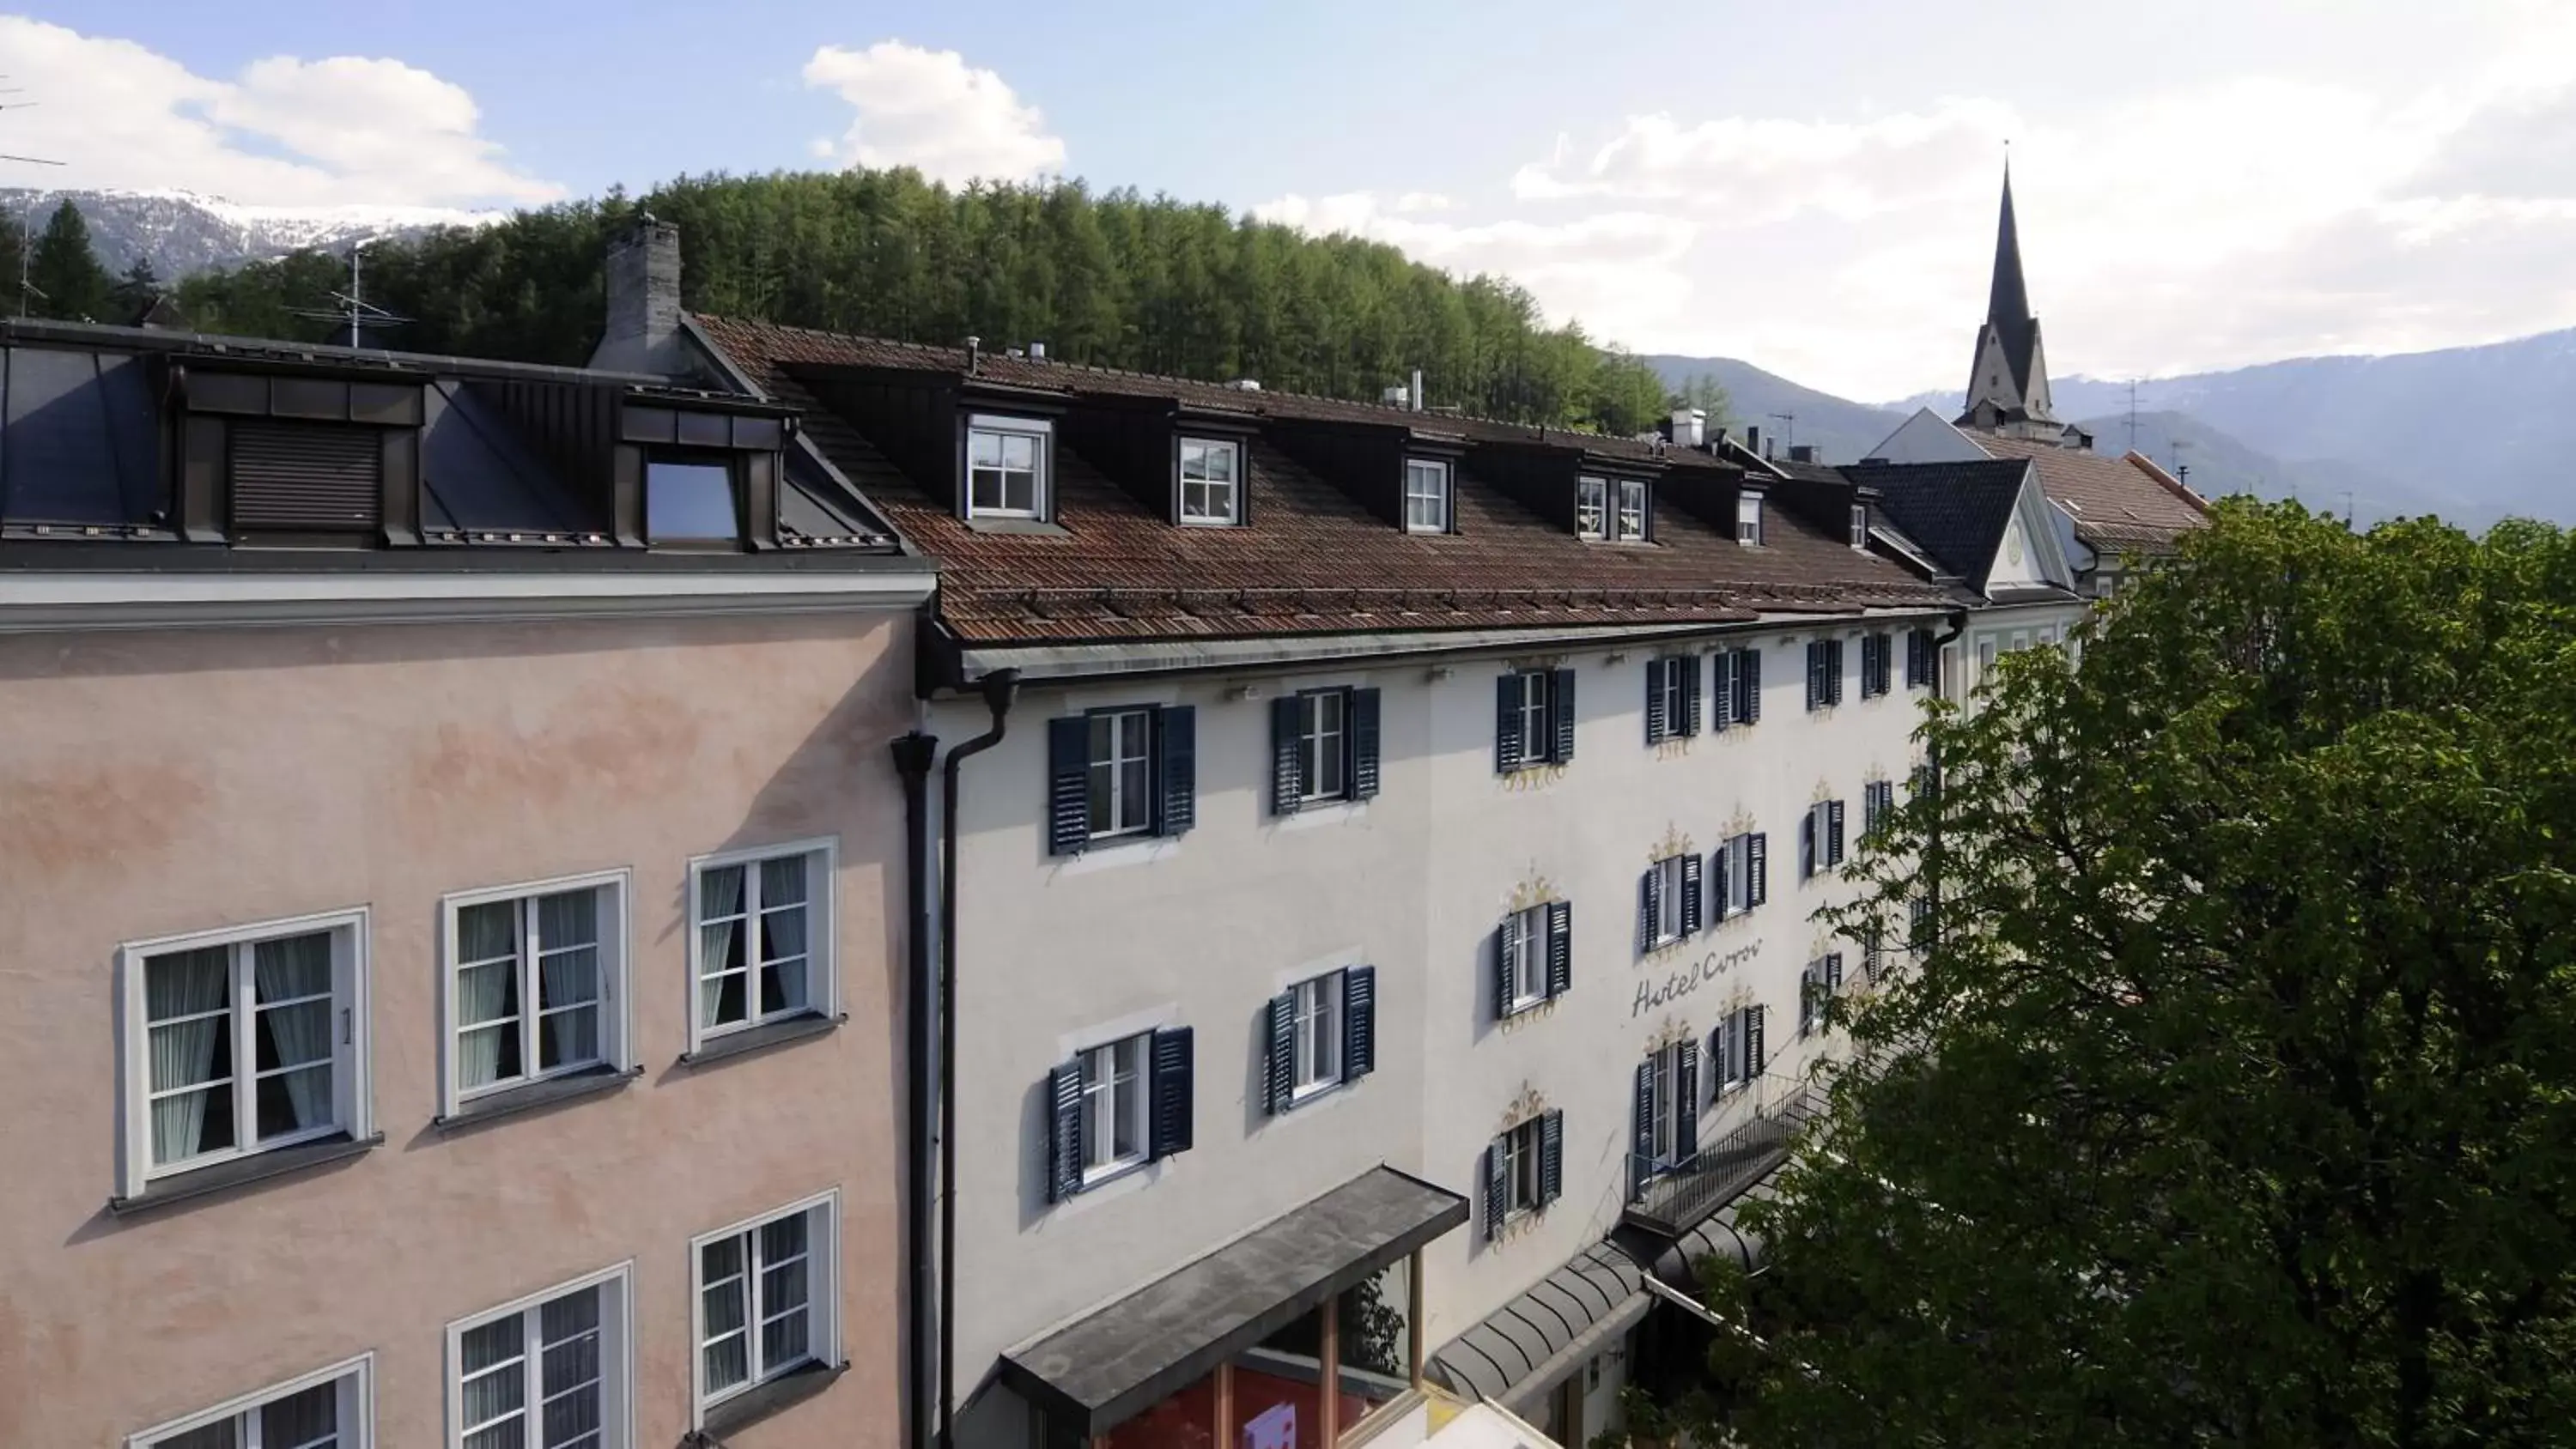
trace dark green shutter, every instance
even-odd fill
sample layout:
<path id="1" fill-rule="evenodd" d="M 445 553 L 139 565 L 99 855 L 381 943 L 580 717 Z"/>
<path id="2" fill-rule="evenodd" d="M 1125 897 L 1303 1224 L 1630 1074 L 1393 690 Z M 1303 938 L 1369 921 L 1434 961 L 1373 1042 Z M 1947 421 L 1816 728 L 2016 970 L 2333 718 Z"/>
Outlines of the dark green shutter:
<path id="1" fill-rule="evenodd" d="M 1554 727 L 1553 751 L 1550 757 L 1552 763 L 1563 764 L 1571 760 L 1575 749 L 1576 699 L 1576 670 L 1566 668 L 1552 671 L 1551 715 Z"/>
<path id="2" fill-rule="evenodd" d="M 1546 961 L 1548 996 L 1552 999 L 1562 995 L 1571 988 L 1571 907 L 1569 901 L 1550 902 L 1546 909 L 1547 928 Z"/>
<path id="3" fill-rule="evenodd" d="M 1675 1126 L 1676 1153 L 1679 1159 L 1686 1162 L 1695 1158 L 1698 1146 L 1698 1088 L 1700 1064 L 1698 1043 L 1694 1040 L 1686 1039 L 1676 1044 L 1678 1058 L 1674 1084 L 1676 1121 Z"/>
<path id="4" fill-rule="evenodd" d="M 1505 673 L 1497 679 L 1497 714 L 1496 757 L 1498 774 L 1510 774 L 1522 767 L 1526 747 L 1522 735 L 1523 678 L 1519 673 Z"/>
<path id="5" fill-rule="evenodd" d="M 1542 1207 L 1554 1201 L 1562 1194 L 1563 1131 L 1561 1110 L 1551 1109 L 1542 1116 L 1540 1131 L 1540 1203 Z"/>
<path id="6" fill-rule="evenodd" d="M 1798 1035 L 1802 1038 L 1810 1034 L 1814 1027 L 1818 1002 L 1821 990 L 1822 961 L 1812 961 L 1803 969 L 1799 984 Z"/>
<path id="7" fill-rule="evenodd" d="M 1158 745 L 1155 764 L 1160 776 L 1159 811 L 1156 833 L 1165 836 L 1179 836 L 1195 826 L 1195 709 L 1190 706 L 1172 706 L 1156 710 L 1154 718 Z"/>
<path id="8" fill-rule="evenodd" d="M 1273 736 L 1272 787 L 1274 813 L 1282 815 L 1295 814 L 1300 807 L 1303 787 L 1301 742 L 1302 700 L 1294 694 L 1273 699 L 1271 710 Z"/>
<path id="9" fill-rule="evenodd" d="M 1825 703 L 1825 679 L 1824 644 L 1820 641 L 1810 641 L 1806 648 L 1807 679 L 1806 688 L 1806 708 L 1811 711 L 1821 709 Z"/>
<path id="10" fill-rule="evenodd" d="M 1767 833 L 1754 833 L 1747 840 L 1748 907 L 1763 905 L 1767 900 Z"/>
<path id="11" fill-rule="evenodd" d="M 1376 796 L 1380 786 L 1380 691 L 1376 688 L 1360 688 L 1350 692 L 1350 745 L 1352 757 L 1351 777 L 1353 798 L 1365 800 Z"/>
<path id="12" fill-rule="evenodd" d="M 1374 1069 L 1374 968 L 1369 966 L 1347 968 L 1344 977 L 1343 1006 L 1343 1079 L 1349 1081 L 1368 1075 Z"/>
<path id="13" fill-rule="evenodd" d="M 1193 1035 L 1191 1027 L 1156 1029 L 1150 1041 L 1151 1093 L 1150 1156 L 1159 1159 L 1187 1151 L 1192 1147 L 1193 1123 Z"/>
<path id="14" fill-rule="evenodd" d="M 1049 1138 L 1049 1201 L 1062 1203 L 1080 1192 L 1082 1184 L 1084 1155 L 1079 1122 L 1082 1096 L 1081 1069 L 1078 1060 L 1055 1067 L 1050 1077 L 1051 1127 Z"/>
<path id="15" fill-rule="evenodd" d="M 1681 856 L 1681 866 L 1683 897 L 1682 910 L 1682 930 L 1686 936 L 1698 933 L 1705 924 L 1704 907 L 1703 862 L 1696 852 Z"/>
<path id="16" fill-rule="evenodd" d="M 1828 846 L 1827 859 L 1830 864 L 1839 866 L 1845 858 L 1845 803 L 1840 797 L 1828 802 Z"/>
<path id="17" fill-rule="evenodd" d="M 1736 673 L 1737 651 L 1724 651 L 1711 656 L 1711 702 L 1713 710 L 1713 730 L 1721 730 L 1738 721 Z"/>
<path id="18" fill-rule="evenodd" d="M 1695 737 L 1701 730 L 1702 716 L 1703 659 L 1698 655 L 1694 654 L 1674 662 L 1672 667 L 1682 670 L 1684 715 L 1680 731 L 1682 735 Z"/>
<path id="19" fill-rule="evenodd" d="M 1799 874 L 1801 880 L 1810 879 L 1818 868 L 1817 810 L 1812 806 L 1802 817 L 1799 832 Z"/>
<path id="20" fill-rule="evenodd" d="M 1767 1007 L 1758 1005 L 1749 1008 L 1746 1030 L 1747 1040 L 1742 1075 L 1743 1080 L 1750 1083 L 1761 1075 L 1767 1056 L 1766 1032 L 1767 1022 Z"/>
<path id="21" fill-rule="evenodd" d="M 1508 920 L 1505 925 L 1497 928 L 1492 937 L 1492 978 L 1494 1017 L 1498 1023 L 1512 1015 L 1514 994 L 1511 961 L 1505 945 L 1511 925 Z"/>
<path id="22" fill-rule="evenodd" d="M 1711 1035 L 1709 1046 L 1712 1065 L 1711 1099 L 1723 1092 L 1731 1080 L 1729 1075 L 1731 1066 L 1729 1047 L 1730 1028 L 1738 1014 L 1731 1014 L 1721 1020 Z"/>
<path id="23" fill-rule="evenodd" d="M 1739 720 L 1747 724 L 1758 723 L 1761 716 L 1762 681 L 1761 654 L 1757 649 L 1740 650 L 1737 674 L 1740 707 L 1738 713 Z"/>
<path id="24" fill-rule="evenodd" d="M 1632 1113 L 1631 1199 L 1653 1174 L 1653 1060 L 1651 1056 L 1636 1067 Z"/>
<path id="25" fill-rule="evenodd" d="M 1672 730 L 1666 718 L 1664 683 L 1667 669 L 1674 661 L 1650 658 L 1645 664 L 1646 710 L 1646 740 L 1650 746 L 1661 743 Z"/>
<path id="26" fill-rule="evenodd" d="M 1286 1111 L 1292 1102 L 1294 1075 L 1294 1029 L 1295 995 L 1293 990 L 1275 996 L 1268 1002 L 1267 1021 L 1269 1047 L 1265 1064 L 1267 1094 L 1266 1111 L 1273 1116 Z"/>
<path id="27" fill-rule="evenodd" d="M 1660 899 L 1660 868 L 1651 865 L 1641 878 L 1640 889 L 1640 915 L 1638 945 L 1641 952 L 1650 950 L 1656 945 Z"/>
<path id="28" fill-rule="evenodd" d="M 1488 1241 L 1497 1240 L 1505 1221 L 1508 1206 L 1504 1176 L 1505 1138 L 1498 1137 L 1490 1143 L 1483 1157 L 1481 1193 L 1484 1205 L 1484 1231 Z"/>
<path id="29" fill-rule="evenodd" d="M 1839 706 L 1844 700 L 1844 645 L 1840 639 L 1828 641 L 1828 658 L 1827 699 L 1829 704 Z"/>
<path id="30" fill-rule="evenodd" d="M 1842 953 L 1828 953 L 1825 959 L 1826 967 L 1826 989 L 1832 993 L 1838 993 L 1842 988 L 1844 965 Z"/>
<path id="31" fill-rule="evenodd" d="M 1080 854 L 1089 842 L 1088 789 L 1090 721 L 1083 716 L 1049 720 L 1049 834 L 1051 854 Z"/>

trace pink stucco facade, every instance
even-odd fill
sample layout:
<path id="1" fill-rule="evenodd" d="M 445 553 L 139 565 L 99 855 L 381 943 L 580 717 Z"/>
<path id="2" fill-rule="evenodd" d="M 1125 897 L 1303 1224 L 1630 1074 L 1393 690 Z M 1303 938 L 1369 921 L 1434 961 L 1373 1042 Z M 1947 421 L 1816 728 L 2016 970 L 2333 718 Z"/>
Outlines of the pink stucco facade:
<path id="1" fill-rule="evenodd" d="M 635 1443 L 668 1446 L 691 1426 L 691 1238 L 837 1188 L 842 1375 L 820 1394 L 728 1436 L 735 1449 L 890 1446 L 899 1438 L 904 807 L 886 743 L 911 726 L 911 618 L 885 609 L 791 616 L 46 634 L 0 637 L 0 1283 L 0 1445 L 96 1446 L 361 1353 L 373 1353 L 375 1447 L 421 1449 L 449 1443 L 446 1326 L 452 1321 L 631 1260 Z M 382 1145 L 351 1159 L 144 1213 L 111 1215 L 120 1155 L 116 953 L 130 941 L 364 906 L 372 1103 Z M 451 893 L 616 869 L 630 871 L 628 979 L 638 1077 L 616 1091 L 441 1134 L 441 901 Z M 688 861 L 712 851 L 831 838 L 839 1029 L 732 1059 L 686 1066 Z"/>

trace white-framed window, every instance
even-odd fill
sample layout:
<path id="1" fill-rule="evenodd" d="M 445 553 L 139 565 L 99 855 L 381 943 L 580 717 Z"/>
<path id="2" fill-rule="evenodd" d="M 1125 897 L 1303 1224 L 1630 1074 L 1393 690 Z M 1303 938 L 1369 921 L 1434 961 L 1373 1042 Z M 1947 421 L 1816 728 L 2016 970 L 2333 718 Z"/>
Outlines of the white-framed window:
<path id="1" fill-rule="evenodd" d="M 1185 437 L 1179 441 L 1180 520 L 1185 523 L 1204 525 L 1229 525 L 1241 522 L 1242 448 L 1239 442 Z"/>
<path id="2" fill-rule="evenodd" d="M 1696 660 L 1689 657 L 1673 657 L 1649 663 L 1659 671 L 1654 682 L 1666 737 L 1696 733 L 1696 720 L 1692 705 L 1698 674 Z"/>
<path id="3" fill-rule="evenodd" d="M 1337 971 L 1301 982 L 1294 986 L 1292 1089 L 1294 1096 L 1304 1096 L 1340 1084 L 1343 1073 L 1343 1033 L 1342 1014 L 1344 973 Z"/>
<path id="4" fill-rule="evenodd" d="M 839 1191 L 835 1190 L 692 1240 L 694 1424 L 699 1428 L 710 1408 L 750 1388 L 813 1363 L 839 1362 L 838 1236 L 840 1221 Z"/>
<path id="5" fill-rule="evenodd" d="M 371 1449 L 374 1444 L 372 1387 L 374 1358 L 369 1353 L 125 1438 L 122 1449 Z"/>
<path id="6" fill-rule="evenodd" d="M 1299 774 L 1300 800 L 1307 802 L 1338 800 L 1350 795 L 1349 690 L 1328 688 L 1299 695 Z"/>
<path id="7" fill-rule="evenodd" d="M 449 1449 L 632 1449 L 632 1264 L 627 1262 L 450 1324 L 447 1331 Z"/>
<path id="8" fill-rule="evenodd" d="M 977 416 L 970 421 L 967 440 L 968 516 L 1044 519 L 1047 515 L 1051 429 L 1042 421 Z"/>
<path id="9" fill-rule="evenodd" d="M 1652 944 L 1660 946 L 1680 940 L 1689 933 L 1690 927 L 1686 913 L 1686 856 L 1674 856 L 1656 862 L 1652 867 L 1655 876 L 1656 912 Z"/>
<path id="10" fill-rule="evenodd" d="M 1519 706 L 1523 755 L 1525 759 L 1544 760 L 1552 757 L 1555 735 L 1553 712 L 1551 707 L 1553 679 L 1552 670 L 1525 670 L 1520 673 L 1521 691 Z"/>
<path id="11" fill-rule="evenodd" d="M 1516 1012 L 1535 1005 L 1548 995 L 1549 910 L 1545 903 L 1515 912 L 1506 917 L 1502 929 L 1501 946 L 1504 956 L 1504 973 L 1509 985 L 1511 1010 Z"/>
<path id="12" fill-rule="evenodd" d="M 1094 1047 L 1076 1054 L 1081 1076 L 1081 1136 L 1084 1152 L 1083 1172 L 1088 1183 L 1143 1161 L 1151 1154 L 1148 1056 L 1152 1037 L 1150 1031 Z"/>
<path id="13" fill-rule="evenodd" d="M 690 1047 L 727 1033 L 809 1013 L 830 1014 L 836 1000 L 833 917 L 837 842 L 824 839 L 703 856 L 690 861 L 691 940 L 693 989 Z"/>
<path id="14" fill-rule="evenodd" d="M 1763 499 L 1761 493 L 1741 492 L 1738 497 L 1737 518 L 1737 538 L 1740 544 L 1758 547 L 1763 541 Z"/>
<path id="15" fill-rule="evenodd" d="M 1615 518 L 1615 537 L 1624 541 L 1644 541 L 1647 535 L 1647 484 L 1641 479 L 1620 479 L 1616 484 L 1617 507 Z"/>
<path id="16" fill-rule="evenodd" d="M 1606 536 L 1609 514 L 1608 483 L 1605 478 L 1586 475 L 1577 478 L 1577 534 L 1582 539 L 1600 539 Z"/>
<path id="17" fill-rule="evenodd" d="M 313 1140 L 368 1133 L 366 911 L 361 909 L 128 944 L 118 952 L 124 1005 L 127 1102 L 124 1195 L 133 1196 L 153 1178 Z"/>
<path id="18" fill-rule="evenodd" d="M 447 1039 L 445 1111 L 453 1112 L 464 1100 L 528 1082 L 626 1062 L 626 926 L 629 873 L 618 871 L 449 895 L 443 903 Z"/>
<path id="19" fill-rule="evenodd" d="M 1537 1210 L 1545 1205 L 1542 1165 L 1543 1153 L 1542 1133 L 1544 1118 L 1534 1118 L 1506 1129 L 1501 1138 L 1501 1175 L 1506 1219 Z"/>
<path id="20" fill-rule="evenodd" d="M 1445 532 L 1450 526 L 1452 471 L 1448 462 L 1423 459 L 1407 459 L 1405 467 L 1405 519 L 1408 532 Z"/>
<path id="21" fill-rule="evenodd" d="M 1152 786 L 1154 775 L 1152 764 L 1153 710 L 1147 708 L 1095 712 L 1089 716 L 1089 832 L 1092 839 L 1147 833 L 1153 829 Z"/>
<path id="22" fill-rule="evenodd" d="M 1675 1169 L 1696 1154 L 1696 1142 L 1686 1140 L 1681 1129 L 1684 1101 L 1696 1084 L 1685 1080 L 1686 1044 L 1672 1043 L 1653 1052 L 1648 1061 L 1648 1140 L 1650 1144 L 1650 1169 L 1659 1172 Z"/>
<path id="23" fill-rule="evenodd" d="M 1853 548 L 1866 550 L 1868 544 L 1869 523 L 1867 508 L 1862 505 L 1854 504 L 1849 509 L 1850 544 Z"/>

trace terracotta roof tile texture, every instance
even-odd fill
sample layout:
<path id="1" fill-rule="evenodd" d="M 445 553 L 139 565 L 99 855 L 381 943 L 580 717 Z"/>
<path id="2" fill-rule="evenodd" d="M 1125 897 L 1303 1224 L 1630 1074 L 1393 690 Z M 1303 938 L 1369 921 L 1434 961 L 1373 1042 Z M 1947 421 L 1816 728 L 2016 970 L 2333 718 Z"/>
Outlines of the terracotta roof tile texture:
<path id="1" fill-rule="evenodd" d="M 1993 458 L 2027 458 L 2038 466 L 2043 493 L 2073 513 L 2077 537 L 2098 550 L 2147 554 L 2170 553 L 2183 532 L 2207 525 L 2207 512 L 2126 457 L 2114 458 L 2037 441 L 1969 431 L 1965 434 Z"/>
<path id="2" fill-rule="evenodd" d="M 1748 622 L 1765 613 L 1851 614 L 1867 608 L 1948 608 L 1949 592 L 1771 509 L 1763 548 L 1747 548 L 1678 506 L 1657 507 L 1653 545 L 1584 542 L 1478 477 L 1471 460 L 1455 479 L 1457 534 L 1413 535 L 1382 521 L 1333 484 L 1257 435 L 1249 448 L 1246 526 L 1177 527 L 1118 487 L 1069 445 L 1057 449 L 1056 533 L 977 531 L 797 382 L 797 367 L 858 364 L 957 371 L 963 352 L 702 317 L 697 326 L 770 394 L 805 411 L 807 434 L 916 547 L 941 562 L 941 620 L 967 642 L 1077 642 L 1395 631 Z M 977 376 L 1015 384 L 1216 401 L 1266 417 L 1408 423 L 1433 430 L 1462 426 L 1497 441 L 1534 439 L 1534 429 L 1058 364 L 987 356 Z M 1584 445 L 1613 444 L 1647 457 L 1646 444 L 1585 437 Z"/>

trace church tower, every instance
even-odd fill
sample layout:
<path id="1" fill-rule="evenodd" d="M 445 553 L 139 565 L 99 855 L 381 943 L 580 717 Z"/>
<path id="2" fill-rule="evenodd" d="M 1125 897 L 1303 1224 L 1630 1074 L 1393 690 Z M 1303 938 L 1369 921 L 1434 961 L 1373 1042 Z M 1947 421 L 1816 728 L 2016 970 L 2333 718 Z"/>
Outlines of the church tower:
<path id="1" fill-rule="evenodd" d="M 1958 427 L 2074 447 L 2089 447 L 2090 437 L 2054 418 L 2039 321 L 2031 314 L 2021 258 L 2008 165 L 2005 172 L 1987 321 L 1979 329 L 1963 413 L 1955 420 Z"/>

